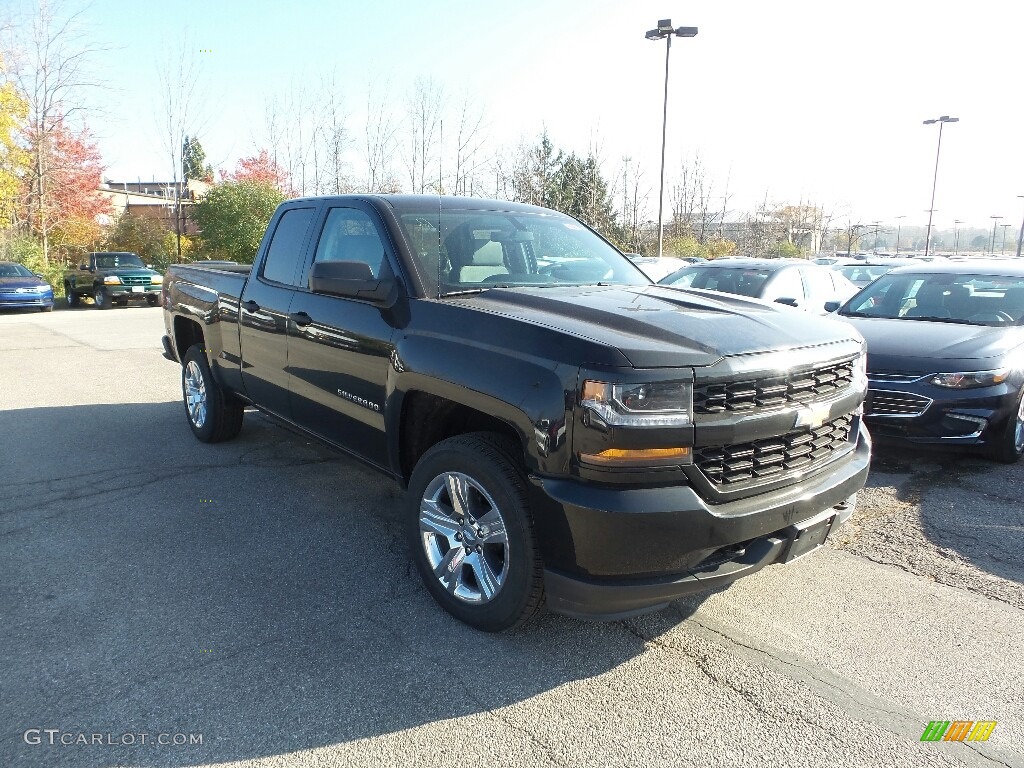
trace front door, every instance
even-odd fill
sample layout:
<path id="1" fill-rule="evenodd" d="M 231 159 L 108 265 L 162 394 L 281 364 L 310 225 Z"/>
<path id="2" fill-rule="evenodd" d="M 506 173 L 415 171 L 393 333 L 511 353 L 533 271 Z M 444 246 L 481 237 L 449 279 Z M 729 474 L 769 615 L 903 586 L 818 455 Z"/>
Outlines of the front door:
<path id="1" fill-rule="evenodd" d="M 386 387 L 394 329 L 390 311 L 368 302 L 329 295 L 314 294 L 301 284 L 295 293 L 290 310 L 289 363 L 292 415 L 297 424 L 383 468 L 388 464 L 384 422 Z M 313 263 L 328 261 L 359 261 L 368 264 L 376 278 L 393 274 L 389 241 L 372 208 L 337 206 L 327 208 L 319 218 L 320 226 L 313 257 L 303 274 L 305 280 Z"/>

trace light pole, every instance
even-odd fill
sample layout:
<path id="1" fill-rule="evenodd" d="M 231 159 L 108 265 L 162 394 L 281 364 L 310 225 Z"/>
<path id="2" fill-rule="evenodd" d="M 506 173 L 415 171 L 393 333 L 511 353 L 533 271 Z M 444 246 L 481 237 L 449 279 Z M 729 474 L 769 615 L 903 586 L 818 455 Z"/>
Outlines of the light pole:
<path id="1" fill-rule="evenodd" d="M 902 219 L 906 218 L 905 214 L 897 217 L 898 225 L 896 243 L 896 255 L 898 256 L 899 253 Z"/>
<path id="2" fill-rule="evenodd" d="M 666 140 L 667 132 L 667 108 L 668 96 L 669 62 L 671 46 L 671 40 L 673 36 L 686 37 L 695 37 L 698 32 L 698 27 L 683 27 L 673 28 L 670 19 L 658 20 L 657 28 L 646 32 L 645 37 L 649 40 L 666 39 L 666 56 L 663 113 L 663 123 L 660 176 L 658 230 L 658 257 L 663 256 L 663 202 Z"/>
<path id="3" fill-rule="evenodd" d="M 958 255 L 958 242 L 959 234 L 958 227 L 960 223 L 965 223 L 961 220 L 954 220 L 954 233 L 955 237 L 954 250 L 954 256 Z"/>
<path id="4" fill-rule="evenodd" d="M 1022 241 L 1024 241 L 1024 220 L 1022 220 L 1022 224 L 1019 233 L 1016 253 L 1016 257 L 1019 258 L 1021 257 L 1022 249 Z M 1017 198 L 1024 198 L 1024 195 L 1018 195 Z"/>
<path id="5" fill-rule="evenodd" d="M 944 115 L 938 118 L 922 121 L 926 125 L 939 123 L 939 131 L 935 168 L 933 179 L 933 186 L 927 231 L 926 236 L 926 246 L 925 257 L 929 256 L 930 244 L 930 239 L 932 227 L 932 216 L 934 207 L 939 159 L 941 148 L 942 128 L 945 123 L 958 122 L 959 118 Z"/>
<path id="6" fill-rule="evenodd" d="M 1013 225 L 1009 224 L 1002 224 L 1000 225 L 1003 229 L 1003 232 L 1001 250 L 1000 255 L 1005 256 L 1006 235 L 1007 229 Z"/>
<path id="7" fill-rule="evenodd" d="M 989 253 L 994 255 L 994 249 L 996 233 L 996 230 L 999 220 L 1001 220 L 1002 216 L 993 215 L 989 217 L 994 220 L 991 240 Z"/>

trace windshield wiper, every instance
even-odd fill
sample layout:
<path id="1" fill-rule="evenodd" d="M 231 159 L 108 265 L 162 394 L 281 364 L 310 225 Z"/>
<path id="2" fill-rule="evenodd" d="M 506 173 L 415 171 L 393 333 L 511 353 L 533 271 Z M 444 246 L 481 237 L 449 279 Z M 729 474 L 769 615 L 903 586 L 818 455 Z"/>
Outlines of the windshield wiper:
<path id="1" fill-rule="evenodd" d="M 972 324 L 966 320 L 953 318 L 947 318 L 931 316 L 904 316 L 900 319 L 906 320 L 923 321 L 930 321 L 955 324 Z"/>
<path id="2" fill-rule="evenodd" d="M 872 318 L 893 319 L 892 317 L 888 317 L 864 312 L 854 311 L 850 311 L 846 312 L 837 313 L 841 316 L 848 317 L 865 317 Z"/>
<path id="3" fill-rule="evenodd" d="M 485 289 L 484 287 L 473 289 L 468 289 L 457 291 L 447 292 L 439 295 L 443 298 L 481 293 L 495 286 L 488 285 Z"/>

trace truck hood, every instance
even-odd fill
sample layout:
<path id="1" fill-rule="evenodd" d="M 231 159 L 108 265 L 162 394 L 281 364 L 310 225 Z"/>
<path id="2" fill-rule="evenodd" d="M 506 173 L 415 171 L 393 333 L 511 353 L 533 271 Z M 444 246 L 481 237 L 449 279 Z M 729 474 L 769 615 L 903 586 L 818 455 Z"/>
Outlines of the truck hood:
<path id="1" fill-rule="evenodd" d="M 967 370 L 979 370 L 999 366 L 998 359 L 1024 343 L 1024 327 L 995 327 L 917 320 L 878 318 L 852 318 L 845 318 L 864 336 L 868 346 L 868 371 L 882 373 L 931 373 L 957 369 L 967 364 Z M 973 366 L 969 361 L 977 361 Z"/>
<path id="2" fill-rule="evenodd" d="M 636 368 L 709 366 L 725 357 L 816 346 L 860 338 L 846 323 L 743 297 L 707 291 L 677 289 L 654 285 L 625 286 L 547 287 L 496 288 L 474 295 L 449 300 L 462 306 L 539 325 L 616 348 Z"/>

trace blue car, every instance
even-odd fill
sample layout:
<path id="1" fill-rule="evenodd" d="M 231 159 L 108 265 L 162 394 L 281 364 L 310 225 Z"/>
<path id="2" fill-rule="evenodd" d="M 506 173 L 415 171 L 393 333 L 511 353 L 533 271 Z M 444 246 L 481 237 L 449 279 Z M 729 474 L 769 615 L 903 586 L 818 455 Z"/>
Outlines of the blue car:
<path id="1" fill-rule="evenodd" d="M 52 311 L 54 305 L 53 288 L 43 279 L 20 264 L 9 262 L 0 262 L 0 308 L 34 308 L 45 312 Z"/>

